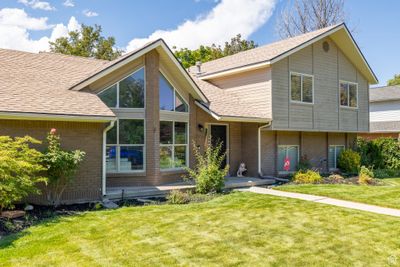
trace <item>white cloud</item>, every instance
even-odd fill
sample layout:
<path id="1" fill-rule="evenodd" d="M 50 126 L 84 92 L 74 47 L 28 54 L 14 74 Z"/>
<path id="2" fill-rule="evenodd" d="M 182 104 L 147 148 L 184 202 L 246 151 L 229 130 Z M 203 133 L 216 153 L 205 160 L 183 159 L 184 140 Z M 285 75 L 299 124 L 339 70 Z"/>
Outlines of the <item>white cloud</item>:
<path id="1" fill-rule="evenodd" d="M 51 5 L 49 2 L 37 0 L 18 0 L 18 2 L 30 7 L 34 9 L 39 9 L 49 11 L 55 10 L 55 7 L 51 6 Z"/>
<path id="2" fill-rule="evenodd" d="M 95 17 L 99 15 L 99 14 L 93 11 L 88 10 L 84 10 L 83 13 L 86 17 Z"/>
<path id="3" fill-rule="evenodd" d="M 188 20 L 177 26 L 177 29 L 167 30 L 158 30 L 154 32 L 146 38 L 137 38 L 130 41 L 125 51 L 130 51 L 158 38 L 163 38 L 171 47 L 176 46 L 179 48 L 187 48 L 192 49 L 197 48 L 200 44 L 209 45 L 213 43 L 221 45 L 232 37 L 239 33 L 246 38 L 254 32 L 268 20 L 272 14 L 275 4 L 275 0 L 222 0 L 209 12 L 193 20 Z"/>
<path id="4" fill-rule="evenodd" d="M 53 41 L 58 38 L 63 36 L 67 36 L 68 32 L 71 31 L 78 30 L 80 26 L 77 20 L 73 17 L 70 18 L 68 25 L 61 24 L 51 25 L 47 24 L 47 18 L 45 17 L 37 18 L 31 17 L 25 13 L 25 11 L 21 9 L 15 9 L 5 8 L 0 10 L 0 47 L 4 48 L 20 50 L 32 52 L 47 51 L 49 50 L 49 41 Z M 51 36 L 45 36 L 35 40 L 30 37 L 29 31 L 33 30 L 37 31 L 52 29 L 50 35 Z"/>
<path id="5" fill-rule="evenodd" d="M 63 2 L 63 5 L 67 7 L 74 7 L 75 5 L 73 1 L 74 0 L 65 0 L 67 1 Z"/>
<path id="6" fill-rule="evenodd" d="M 23 9 L 11 8 L 4 8 L 0 10 L 0 26 L 14 26 L 25 29 L 30 30 L 45 30 L 51 28 L 51 25 L 48 25 L 47 22 L 48 18 L 46 17 L 37 18 L 29 17 L 27 13 Z"/>

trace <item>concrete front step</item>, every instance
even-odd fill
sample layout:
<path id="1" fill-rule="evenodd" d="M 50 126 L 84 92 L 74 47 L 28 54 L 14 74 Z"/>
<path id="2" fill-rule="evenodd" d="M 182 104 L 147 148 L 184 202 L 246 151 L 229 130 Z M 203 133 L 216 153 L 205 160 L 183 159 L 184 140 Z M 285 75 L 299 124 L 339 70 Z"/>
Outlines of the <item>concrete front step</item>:
<path id="1" fill-rule="evenodd" d="M 195 188 L 195 184 L 185 183 L 174 183 L 170 184 L 156 186 L 148 186 L 126 187 L 112 187 L 107 189 L 107 194 L 104 198 L 112 200 L 119 199 L 155 197 L 163 197 L 167 195 L 170 191 L 175 190 L 187 190 Z M 251 177 L 229 177 L 225 179 L 225 189 L 246 188 L 254 186 L 259 186 L 270 185 L 275 183 L 275 179 L 263 179 Z"/>

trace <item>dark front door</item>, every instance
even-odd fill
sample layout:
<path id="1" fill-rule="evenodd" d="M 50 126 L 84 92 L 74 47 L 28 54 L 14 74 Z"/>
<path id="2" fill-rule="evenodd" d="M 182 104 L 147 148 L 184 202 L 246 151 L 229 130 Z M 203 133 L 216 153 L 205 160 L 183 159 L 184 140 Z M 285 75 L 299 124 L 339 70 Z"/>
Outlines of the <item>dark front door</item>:
<path id="1" fill-rule="evenodd" d="M 227 125 L 211 125 L 211 133 L 210 131 L 211 137 L 211 143 L 213 147 L 214 147 L 220 143 L 222 143 L 221 151 L 221 155 L 227 152 L 228 143 L 227 132 Z M 221 165 L 221 169 L 225 167 L 227 163 L 227 153 L 225 157 L 225 158 Z"/>

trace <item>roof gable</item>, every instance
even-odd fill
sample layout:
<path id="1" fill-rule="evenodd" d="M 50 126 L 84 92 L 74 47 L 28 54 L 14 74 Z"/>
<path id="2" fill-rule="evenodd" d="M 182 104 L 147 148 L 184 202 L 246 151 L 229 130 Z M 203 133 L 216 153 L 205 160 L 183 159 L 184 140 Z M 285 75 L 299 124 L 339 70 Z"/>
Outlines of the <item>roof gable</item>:
<path id="1" fill-rule="evenodd" d="M 198 78 L 205 80 L 221 76 L 228 75 L 242 71 L 268 66 L 287 57 L 288 56 L 328 36 L 329 36 L 342 51 L 367 79 L 370 84 L 376 84 L 378 81 L 374 73 L 344 23 L 338 25 L 332 26 L 283 40 L 270 44 L 245 51 L 239 53 L 202 64 L 202 73 Z M 195 68 L 191 68 L 191 72 L 195 72 Z"/>
<path id="2" fill-rule="evenodd" d="M 112 61 L 105 65 L 102 69 L 98 70 L 82 80 L 73 85 L 69 89 L 74 91 L 78 91 L 93 83 L 99 79 L 111 73 L 142 56 L 155 49 L 160 55 L 160 61 L 163 61 L 167 67 L 175 69 L 174 74 L 187 84 L 188 91 L 197 99 L 206 102 L 208 101 L 204 94 L 201 91 L 193 80 L 182 66 L 178 61 L 169 48 L 162 39 L 158 39 L 138 49 L 124 55 Z"/>

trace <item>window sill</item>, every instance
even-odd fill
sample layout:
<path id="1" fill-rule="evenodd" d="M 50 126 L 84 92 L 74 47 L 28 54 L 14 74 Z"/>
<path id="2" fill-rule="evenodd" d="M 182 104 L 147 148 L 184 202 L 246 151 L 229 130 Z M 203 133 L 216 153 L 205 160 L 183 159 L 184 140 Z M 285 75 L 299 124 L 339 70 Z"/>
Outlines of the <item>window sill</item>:
<path id="1" fill-rule="evenodd" d="M 124 177 L 141 176 L 146 176 L 146 172 L 144 171 L 133 171 L 129 172 L 107 172 L 106 175 L 111 178 L 116 177 Z"/>
<path id="2" fill-rule="evenodd" d="M 296 101 L 292 101 L 291 99 L 290 104 L 299 105 L 313 106 L 315 104 L 313 103 L 306 102 Z"/>
<path id="3" fill-rule="evenodd" d="M 278 171 L 278 175 L 287 175 L 296 173 L 296 171 Z"/>
<path id="4" fill-rule="evenodd" d="M 358 107 L 354 107 L 344 106 L 340 106 L 341 109 L 354 110 L 358 110 Z"/>

